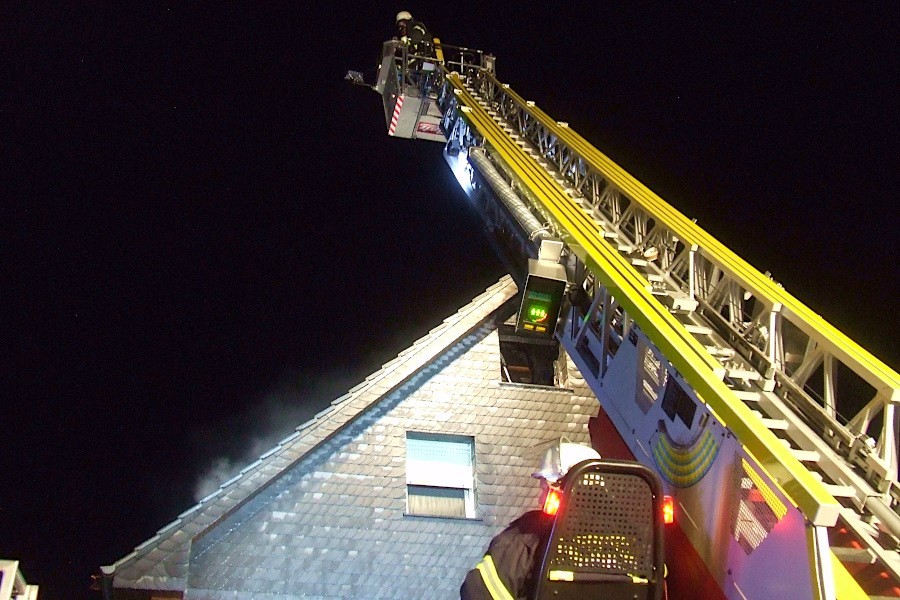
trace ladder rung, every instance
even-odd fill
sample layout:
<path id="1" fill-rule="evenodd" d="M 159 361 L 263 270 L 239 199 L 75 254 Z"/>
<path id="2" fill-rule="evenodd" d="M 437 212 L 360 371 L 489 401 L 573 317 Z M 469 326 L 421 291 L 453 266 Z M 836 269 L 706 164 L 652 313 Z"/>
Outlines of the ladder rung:
<path id="1" fill-rule="evenodd" d="M 759 392 L 746 390 L 740 390 L 736 389 L 732 390 L 739 400 L 750 402 L 758 402 L 762 396 Z"/>
<path id="2" fill-rule="evenodd" d="M 813 451 L 791 448 L 790 451 L 793 456 L 798 460 L 802 462 L 817 463 L 821 459 L 821 455 L 817 451 Z"/>
<path id="3" fill-rule="evenodd" d="M 710 355 L 721 358 L 732 358 L 736 355 L 734 349 L 730 348 L 723 348 L 716 346 L 708 345 L 704 347 Z"/>
<path id="4" fill-rule="evenodd" d="M 730 378 L 742 380 L 757 380 L 761 378 L 761 376 L 757 371 L 737 368 L 726 369 L 726 376 Z"/>
<path id="5" fill-rule="evenodd" d="M 708 335 L 712 333 L 712 329 L 705 326 L 692 324 L 688 323 L 689 324 L 684 324 L 685 329 L 690 333 L 694 335 Z"/>
<path id="6" fill-rule="evenodd" d="M 763 416 L 761 412 L 757 411 L 753 411 L 760 419 L 765 427 L 771 430 L 787 430 L 789 425 L 787 421 L 783 419 L 774 419 Z"/>
<path id="7" fill-rule="evenodd" d="M 817 451 L 804 450 L 792 447 L 790 441 L 786 439 L 780 439 L 782 443 L 796 459 L 802 462 L 816 463 L 820 460 L 821 456 Z"/>
<path id="8" fill-rule="evenodd" d="M 668 293 L 666 303 L 669 308 L 676 313 L 685 314 L 694 312 L 698 306 L 697 300 L 691 298 L 686 294 L 680 291 L 676 290 Z"/>
<path id="9" fill-rule="evenodd" d="M 851 486 L 831 484 L 823 484 L 828 492 L 833 496 L 838 497 L 850 498 L 855 496 L 855 490 Z"/>
<path id="10" fill-rule="evenodd" d="M 867 564 L 871 564 L 875 562 L 876 558 L 875 554 L 868 548 L 855 548 L 836 546 L 832 546 L 831 549 L 837 558 L 843 562 L 847 562 Z"/>
<path id="11" fill-rule="evenodd" d="M 762 418 L 763 425 L 767 428 L 771 430 L 778 430 L 783 431 L 788 429 L 789 425 L 786 420 L 780 419 Z"/>

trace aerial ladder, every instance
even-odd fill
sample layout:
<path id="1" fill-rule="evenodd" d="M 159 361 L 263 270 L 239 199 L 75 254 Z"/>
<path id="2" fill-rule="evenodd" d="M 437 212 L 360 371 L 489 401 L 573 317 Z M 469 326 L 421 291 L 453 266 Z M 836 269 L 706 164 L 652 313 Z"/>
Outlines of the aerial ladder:
<path id="1" fill-rule="evenodd" d="M 658 196 L 565 124 L 555 120 L 496 78 L 494 57 L 481 51 L 435 42 L 433 56 L 413 56 L 399 40 L 385 42 L 374 89 L 381 95 L 389 136 L 443 142 L 444 156 L 468 197 L 482 213 L 499 251 L 523 290 L 517 329 L 536 338 L 552 336 L 563 346 L 597 396 L 605 419 L 620 435 L 634 458 L 658 472 L 679 511 L 680 534 L 668 550 L 669 596 L 739 598 L 900 598 L 900 485 L 898 481 L 899 375 Z M 361 74 L 351 71 L 346 78 L 365 85 Z M 537 308 L 545 323 L 528 317 Z"/>

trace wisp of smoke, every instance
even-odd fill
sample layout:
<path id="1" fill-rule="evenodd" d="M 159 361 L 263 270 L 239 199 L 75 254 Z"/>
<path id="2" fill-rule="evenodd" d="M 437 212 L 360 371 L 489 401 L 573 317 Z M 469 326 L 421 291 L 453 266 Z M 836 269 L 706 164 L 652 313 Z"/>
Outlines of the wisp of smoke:
<path id="1" fill-rule="evenodd" d="M 292 431 L 327 406 L 332 399 L 338 396 L 340 391 L 351 387 L 347 373 L 318 376 L 314 384 L 302 379 L 296 374 L 286 377 L 260 402 L 248 408 L 241 422 L 249 422 L 253 430 L 249 433 L 232 422 L 232 426 L 239 430 L 225 433 L 243 441 L 238 448 L 234 448 L 225 455 L 215 457 L 197 479 L 193 489 L 194 500 L 198 502 L 213 493 L 225 482 L 236 476 L 244 467 L 275 446 Z"/>
<path id="2" fill-rule="evenodd" d="M 228 457 L 216 457 L 207 471 L 201 475 L 200 479 L 196 482 L 193 494 L 194 500 L 198 502 L 212 493 L 223 483 L 228 480 L 239 472 L 240 468 L 233 463 Z"/>

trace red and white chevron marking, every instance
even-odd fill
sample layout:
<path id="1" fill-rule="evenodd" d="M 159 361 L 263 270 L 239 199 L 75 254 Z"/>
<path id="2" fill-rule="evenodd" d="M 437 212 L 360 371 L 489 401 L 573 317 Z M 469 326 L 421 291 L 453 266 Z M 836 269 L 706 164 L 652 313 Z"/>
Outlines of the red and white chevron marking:
<path id="1" fill-rule="evenodd" d="M 400 95 L 397 99 L 388 131 L 389 135 L 393 136 L 397 126 L 399 117 L 404 100 L 404 96 Z"/>

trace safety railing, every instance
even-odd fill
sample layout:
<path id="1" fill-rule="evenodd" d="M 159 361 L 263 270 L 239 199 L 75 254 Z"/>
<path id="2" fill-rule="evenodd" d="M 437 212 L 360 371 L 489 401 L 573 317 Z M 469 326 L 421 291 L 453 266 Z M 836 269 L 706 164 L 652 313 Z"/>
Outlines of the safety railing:
<path id="1" fill-rule="evenodd" d="M 400 90 L 405 90 L 408 84 L 422 89 L 424 96 L 432 89 L 440 89 L 444 84 L 446 75 L 454 72 L 466 77 L 472 76 L 480 72 L 494 72 L 495 60 L 493 56 L 483 51 L 466 47 L 443 44 L 439 38 L 434 38 L 432 44 L 418 53 L 411 51 L 409 45 L 398 39 L 389 40 L 383 43 L 381 65 L 385 65 L 385 60 L 392 61 L 394 68 L 392 72 L 396 78 Z M 384 82 L 379 82 L 383 90 Z"/>
<path id="2" fill-rule="evenodd" d="M 446 104 L 457 103 L 455 111 L 468 125 L 468 129 L 496 154 L 520 183 L 519 188 L 548 221 L 554 223 L 563 240 L 614 295 L 618 301 L 700 395 L 712 406 L 716 413 L 753 453 L 791 496 L 811 522 L 829 526 L 836 520 L 839 507 L 823 486 L 796 460 L 770 431 L 752 425 L 757 418 L 722 382 L 723 369 L 647 289 L 647 281 L 613 248 L 605 241 L 591 218 L 567 193 L 563 185 L 554 179 L 550 172 L 525 153 L 466 86 L 478 84 L 474 81 L 464 82 L 459 75 L 451 74 L 446 77 L 448 89 L 442 95 Z"/>
<path id="3" fill-rule="evenodd" d="M 666 285 L 677 290 L 697 305 L 697 310 L 733 348 L 763 376 L 765 391 L 773 391 L 793 408 L 816 433 L 853 464 L 862 469 L 866 478 L 888 503 L 900 500 L 897 483 L 898 404 L 900 400 L 900 377 L 897 373 L 805 306 L 766 275 L 759 272 L 605 156 L 565 124 L 557 122 L 497 80 L 493 74 L 481 71 L 468 82 L 515 132 L 530 143 L 563 179 L 563 186 L 607 232 L 616 232 L 626 252 L 654 255 L 651 267 Z M 869 392 L 861 401 L 858 390 L 862 381 Z M 851 376 L 836 377 L 841 364 Z"/>
<path id="4" fill-rule="evenodd" d="M 484 146 L 495 157 L 517 189 L 587 267 L 604 288 L 672 362 L 676 368 L 777 482 L 814 526 L 833 526 L 840 506 L 818 480 L 805 468 L 722 381 L 725 370 L 671 313 L 686 309 L 702 317 L 737 354 L 761 374 L 760 389 L 777 395 L 822 440 L 843 457 L 832 479 L 854 488 L 857 508 L 870 510 L 895 537 L 898 501 L 897 464 L 898 414 L 895 407 L 900 400 L 900 378 L 898 374 L 802 304 L 768 276 L 760 273 L 628 174 L 564 124 L 555 121 L 493 77 L 493 58 L 477 52 L 455 63 L 445 59 L 434 82 L 441 86 L 439 100 L 449 144 Z M 837 370 L 840 364 L 868 387 L 870 398 L 861 410 L 851 410 L 860 397 L 838 386 Z M 681 295 L 682 304 L 664 306 L 660 301 L 659 286 Z M 539 153 L 538 163 L 523 151 L 524 143 Z M 634 262 L 630 256 L 654 257 Z M 823 560 L 829 552 L 815 552 Z M 632 265 L 644 264 L 640 273 Z"/>

